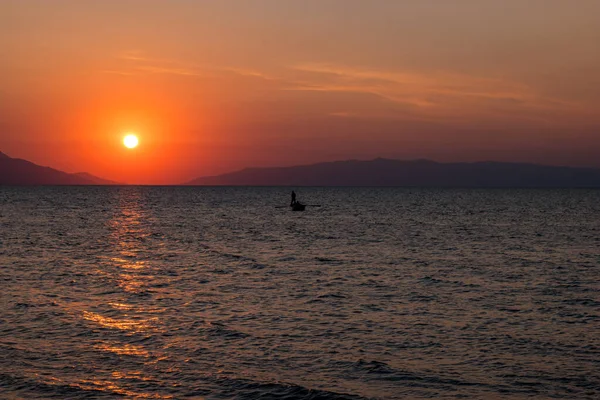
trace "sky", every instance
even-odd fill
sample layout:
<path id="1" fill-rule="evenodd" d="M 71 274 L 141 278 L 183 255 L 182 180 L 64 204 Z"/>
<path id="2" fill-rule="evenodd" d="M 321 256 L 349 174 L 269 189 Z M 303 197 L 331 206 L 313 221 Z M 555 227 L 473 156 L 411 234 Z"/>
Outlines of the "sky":
<path id="1" fill-rule="evenodd" d="M 406 0 L 402 1 L 380 0 L 125 0 L 115 1 L 64 0 L 1 0 L 0 9 L 0 152 L 70 172 L 84 171 L 122 183 L 173 184 L 248 167 L 297 165 L 324 161 L 383 157 L 407 159 L 425 158 L 443 162 L 489 160 L 600 167 L 600 0 Z M 121 140 L 128 131 L 138 135 L 140 146 L 126 150 Z"/>

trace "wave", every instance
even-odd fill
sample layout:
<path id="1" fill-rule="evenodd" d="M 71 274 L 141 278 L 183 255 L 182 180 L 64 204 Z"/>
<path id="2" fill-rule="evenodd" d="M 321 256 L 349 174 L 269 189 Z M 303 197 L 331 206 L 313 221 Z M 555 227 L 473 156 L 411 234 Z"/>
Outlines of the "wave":
<path id="1" fill-rule="evenodd" d="M 82 385 L 78 383 L 68 384 L 57 379 L 49 378 L 52 382 L 46 382 L 36 379 L 0 373 L 0 386 L 4 389 L 3 398 L 11 398 L 17 399 L 23 396 L 30 398 L 63 399 L 67 398 L 72 400 L 95 398 L 175 398 L 205 396 L 213 398 L 258 399 L 268 400 L 272 399 L 291 400 L 295 399 L 304 400 L 363 400 L 368 398 L 357 395 L 309 388 L 298 385 L 279 382 L 268 383 L 244 379 L 205 377 L 199 381 L 202 385 L 198 388 L 198 380 L 194 379 L 196 387 L 182 388 L 175 393 L 171 390 L 167 390 L 161 385 L 154 389 L 160 389 L 165 392 L 164 396 L 158 393 L 148 393 L 148 388 L 138 391 L 121 388 L 115 385 L 98 388 L 88 385 Z"/>
<path id="2" fill-rule="evenodd" d="M 23 398 L 20 396 L 28 396 L 25 398 L 38 398 L 42 397 L 48 399 L 79 399 L 100 398 L 113 398 L 120 395 L 117 393 L 87 388 L 83 388 L 63 383 L 49 383 L 20 376 L 11 375 L 0 372 L 0 385 L 3 389 L 3 395 L 10 399 L 11 394 L 14 399 Z"/>

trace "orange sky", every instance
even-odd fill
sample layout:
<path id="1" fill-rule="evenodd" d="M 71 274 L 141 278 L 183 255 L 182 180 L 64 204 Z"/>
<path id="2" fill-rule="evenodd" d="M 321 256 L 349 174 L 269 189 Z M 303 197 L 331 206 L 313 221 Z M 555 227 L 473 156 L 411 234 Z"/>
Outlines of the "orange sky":
<path id="1" fill-rule="evenodd" d="M 594 0 L 460 0 L 448 1 L 308 0 L 302 1 L 260 0 L 133 0 L 111 1 L 65 0 L 1 0 L 0 9 L 0 152 L 71 172 L 86 171 L 105 178 L 128 183 L 175 183 L 250 166 L 290 165 L 337 159 L 386 157 L 429 158 L 442 161 L 506 160 L 600 167 L 600 23 L 600 1 Z M 126 150 L 120 141 L 127 131 L 137 131 L 141 144 L 136 150 Z"/>

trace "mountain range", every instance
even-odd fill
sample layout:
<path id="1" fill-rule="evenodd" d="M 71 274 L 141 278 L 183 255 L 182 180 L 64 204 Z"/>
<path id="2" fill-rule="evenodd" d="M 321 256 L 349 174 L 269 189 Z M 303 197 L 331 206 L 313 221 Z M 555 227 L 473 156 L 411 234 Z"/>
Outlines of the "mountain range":
<path id="1" fill-rule="evenodd" d="M 377 158 L 369 161 L 349 160 L 288 167 L 250 168 L 217 176 L 201 177 L 183 185 L 222 186 L 391 186 L 414 187 L 520 187 L 543 188 L 576 187 L 600 188 L 600 168 L 582 168 L 521 163 L 489 162 L 459 163 L 440 163 L 428 160 L 401 160 Z M 78 173 L 68 173 L 48 167 L 44 167 L 22 159 L 11 158 L 0 151 L 0 185 L 120 185 L 117 182 L 106 180 L 84 172 Z"/>
<path id="2" fill-rule="evenodd" d="M 115 185 L 119 183 L 100 178 L 84 172 L 78 173 L 68 173 L 48 167 L 40 166 L 29 161 L 10 157 L 0 151 L 0 185 Z"/>
<path id="3" fill-rule="evenodd" d="M 416 187 L 591 187 L 600 187 L 600 169 L 551 166 L 521 163 L 487 162 L 461 163 L 440 163 L 428 160 L 417 160 L 409 161 L 378 158 L 370 161 L 360 161 L 356 160 L 321 163 L 301 166 L 272 168 L 250 168 L 222 175 L 199 178 L 187 183 L 189 185 L 306 186 L 393 186 Z"/>

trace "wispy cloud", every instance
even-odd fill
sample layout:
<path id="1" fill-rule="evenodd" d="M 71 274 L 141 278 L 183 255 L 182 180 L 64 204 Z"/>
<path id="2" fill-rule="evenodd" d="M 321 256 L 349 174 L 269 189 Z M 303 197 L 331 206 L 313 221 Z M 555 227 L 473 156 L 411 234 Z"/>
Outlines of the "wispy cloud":
<path id="1" fill-rule="evenodd" d="M 209 76 L 231 74 L 246 77 L 268 80 L 275 78 L 254 69 L 227 66 L 199 65 L 174 59 L 160 58 L 147 56 L 143 51 L 137 50 L 128 50 L 117 55 L 116 59 L 122 62 L 120 68 L 105 69 L 101 72 L 122 75 L 157 74 L 164 74 L 195 77 L 193 76 Z"/>
<path id="2" fill-rule="evenodd" d="M 233 73 L 242 76 L 250 77 L 259 78 L 267 80 L 274 80 L 278 79 L 273 76 L 256 70 L 240 68 L 228 67 L 213 67 L 213 69 L 220 71 Z"/>
<path id="3" fill-rule="evenodd" d="M 420 106 L 434 105 L 436 101 L 432 95 L 446 95 L 468 97 L 481 97 L 495 99 L 509 99 L 513 101 L 526 100 L 534 97 L 532 90 L 525 85 L 496 79 L 482 78 L 465 75 L 443 72 L 424 73 L 420 72 L 396 72 L 360 69 L 322 64 L 308 64 L 291 67 L 296 70 L 324 75 L 324 79 L 310 81 L 304 86 L 297 87 L 297 89 L 349 91 L 364 91 L 374 93 L 390 99 L 403 102 L 408 101 Z"/>
<path id="4" fill-rule="evenodd" d="M 127 50 L 114 57 L 120 64 L 104 69 L 104 73 L 127 76 L 160 74 L 192 78 L 224 79 L 224 83 L 236 78 L 251 85 L 240 85 L 238 91 L 260 88 L 264 93 L 271 91 L 274 100 L 280 99 L 283 92 L 323 92 L 333 94 L 322 107 L 322 114 L 333 117 L 356 118 L 360 117 L 414 119 L 449 123 L 482 120 L 520 120 L 535 123 L 550 123 L 563 117 L 589 114 L 589 106 L 546 95 L 532 85 L 502 77 L 479 76 L 449 71 L 411 70 L 398 70 L 355 67 L 328 63 L 305 63 L 271 69 L 267 71 L 243 66 L 196 64 L 175 59 L 150 56 L 139 50 Z M 307 96 L 284 96 L 285 101 L 307 102 Z M 341 101 L 339 105 L 332 104 L 337 100 Z"/>
<path id="5" fill-rule="evenodd" d="M 119 75 L 128 76 L 135 75 L 135 73 L 130 71 L 116 70 L 107 69 L 101 71 L 102 73 L 109 74 Z"/>
<path id="6" fill-rule="evenodd" d="M 345 111 L 341 111 L 337 112 L 333 112 L 329 114 L 331 116 L 343 118 L 349 117 L 353 116 L 353 114 L 349 112 Z"/>
<path id="7" fill-rule="evenodd" d="M 201 71 L 187 68 L 179 67 L 166 67 L 147 65 L 135 66 L 135 70 L 149 73 L 158 74 L 167 74 L 187 76 L 198 76 L 203 75 Z"/>
<path id="8" fill-rule="evenodd" d="M 506 116 L 541 119 L 536 113 L 547 113 L 552 110 L 580 110 L 580 105 L 542 95 L 532 87 L 522 83 L 504 79 L 483 77 L 442 71 L 417 72 L 413 71 L 391 71 L 372 69 L 365 69 L 329 64 L 313 64 L 292 65 L 291 70 L 302 73 L 302 77 L 285 89 L 290 90 L 365 93 L 377 96 L 404 108 L 409 107 L 417 114 L 453 119 L 476 116 Z"/>
<path id="9" fill-rule="evenodd" d="M 120 68 L 109 69 L 102 71 L 108 73 L 124 75 L 155 74 L 165 74 L 185 76 L 199 76 L 204 74 L 202 70 L 196 66 L 173 59 L 149 57 L 139 50 L 128 50 L 117 55 L 116 59 L 121 62 Z"/>
<path id="10" fill-rule="evenodd" d="M 144 61 L 148 61 L 149 59 L 143 56 L 143 52 L 139 50 L 128 50 L 121 53 L 118 58 L 125 59 L 123 60 Z"/>

